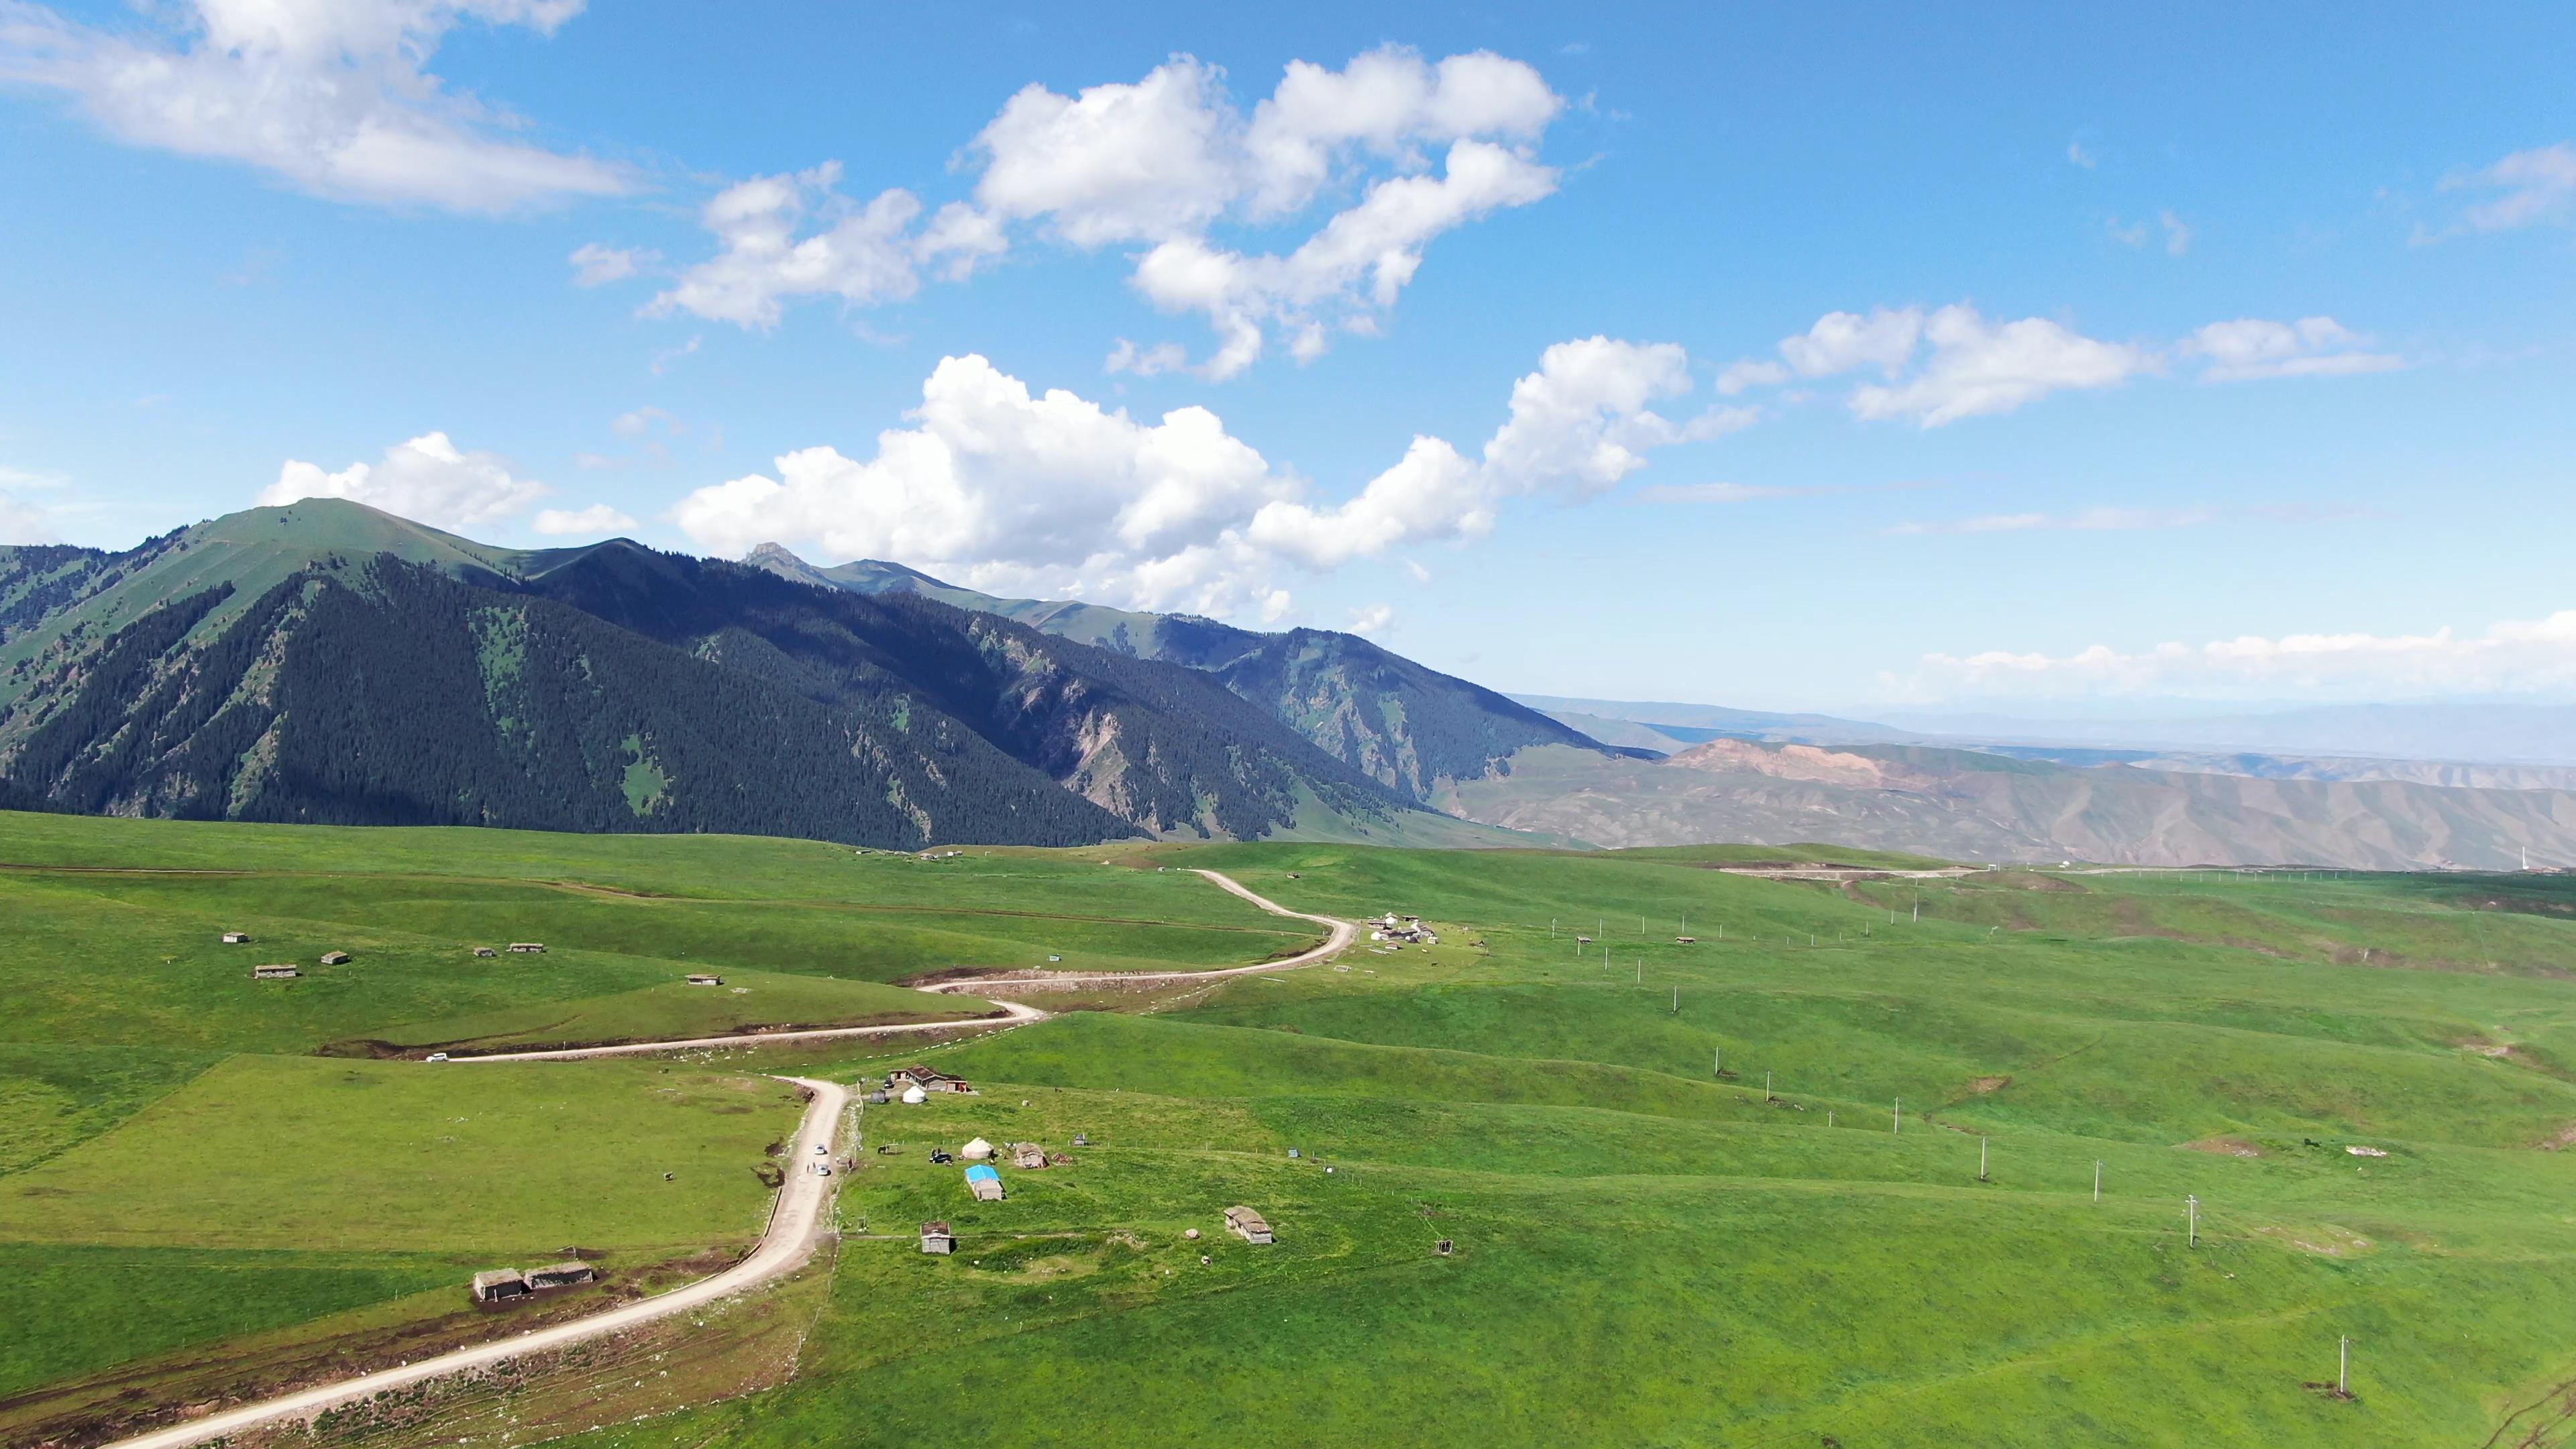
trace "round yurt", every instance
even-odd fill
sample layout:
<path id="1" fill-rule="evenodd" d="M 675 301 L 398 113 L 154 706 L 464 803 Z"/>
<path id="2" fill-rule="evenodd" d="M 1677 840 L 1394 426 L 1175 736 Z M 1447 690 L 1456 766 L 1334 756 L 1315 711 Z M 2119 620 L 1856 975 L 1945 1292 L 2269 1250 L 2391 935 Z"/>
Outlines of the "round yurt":
<path id="1" fill-rule="evenodd" d="M 989 1160 L 995 1153 L 994 1145 L 980 1136 L 965 1144 L 960 1151 L 960 1156 L 969 1161 Z"/>
<path id="2" fill-rule="evenodd" d="M 901 1101 L 908 1105 L 919 1105 L 925 1103 L 927 1099 L 927 1093 L 919 1085 L 915 1084 L 907 1088 L 901 1096 Z"/>

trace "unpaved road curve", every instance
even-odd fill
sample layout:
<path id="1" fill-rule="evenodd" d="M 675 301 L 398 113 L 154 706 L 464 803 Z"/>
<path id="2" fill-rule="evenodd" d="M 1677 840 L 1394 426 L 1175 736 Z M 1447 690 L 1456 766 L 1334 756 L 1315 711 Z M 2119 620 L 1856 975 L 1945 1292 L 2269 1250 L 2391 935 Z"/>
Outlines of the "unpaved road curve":
<path id="1" fill-rule="evenodd" d="M 818 1176 L 806 1169 L 816 1143 L 829 1147 L 851 1096 L 847 1087 L 819 1080 L 785 1078 L 814 1093 L 793 1142 L 789 1177 L 777 1200 L 769 1226 L 750 1257 L 719 1273 L 653 1298 L 612 1308 L 585 1318 L 442 1354 L 402 1366 L 221 1412 L 180 1425 L 115 1442 L 107 1449 L 179 1449 L 282 1420 L 307 1419 L 328 1409 L 429 1380 L 579 1343 L 687 1312 L 783 1276 L 808 1260 L 827 1223 L 827 1209 L 840 1178 Z"/>
<path id="2" fill-rule="evenodd" d="M 586 1341 L 690 1311 L 778 1278 L 806 1262 L 826 1227 L 828 1206 L 841 1179 L 816 1176 L 806 1169 L 816 1144 L 831 1145 L 851 1089 L 822 1080 L 784 1078 L 814 1092 L 791 1148 L 791 1169 L 768 1228 L 750 1256 L 727 1270 L 657 1297 L 609 1309 L 592 1316 L 218 1413 L 176 1426 L 115 1442 L 103 1449 L 179 1449 L 282 1420 L 309 1419 L 320 1412 L 383 1392 Z M 958 981 L 926 989 L 949 994 L 977 994 L 1007 983 L 1047 989 L 1111 982 L 1213 979 L 1294 969 L 1327 960 L 1358 940 L 1357 923 L 1285 909 L 1215 870 L 1194 872 L 1273 914 L 1323 925 L 1330 933 L 1323 944 L 1284 960 L 1207 971 L 1154 973 L 1058 973 L 1003 982 Z M 952 1021 L 760 1034 L 460 1058 L 456 1062 L 563 1060 L 686 1049 L 728 1047 L 824 1038 L 877 1036 L 947 1027 L 996 1024 L 986 1017 Z M 1050 1013 L 1002 1000 L 1009 1025 L 1044 1020 Z"/>

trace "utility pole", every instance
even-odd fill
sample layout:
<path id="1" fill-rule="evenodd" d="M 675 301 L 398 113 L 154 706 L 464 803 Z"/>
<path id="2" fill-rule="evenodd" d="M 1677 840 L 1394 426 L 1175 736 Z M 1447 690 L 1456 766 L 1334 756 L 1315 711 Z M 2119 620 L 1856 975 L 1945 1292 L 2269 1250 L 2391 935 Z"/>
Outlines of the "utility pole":
<path id="1" fill-rule="evenodd" d="M 1714 1050 L 1713 1069 L 1713 1076 L 1723 1076 L 1722 1062 L 1723 1058 L 1722 1046 Z"/>
<path id="2" fill-rule="evenodd" d="M 2188 1233 L 2187 1245 L 2196 1248 L 2196 1229 L 2197 1199 L 2195 1195 L 2187 1195 Z"/>
<path id="3" fill-rule="evenodd" d="M 1895 1099 L 1892 1135 L 1901 1135 L 1901 1096 Z"/>
<path id="4" fill-rule="evenodd" d="M 1678 985 L 1673 986 L 1672 1011 L 1673 1014 L 1678 1014 Z"/>
<path id="5" fill-rule="evenodd" d="M 1766 1104 L 1773 1099 L 1772 1088 L 1772 1072 L 1766 1069 L 1765 1078 L 1765 1098 Z"/>
<path id="6" fill-rule="evenodd" d="M 1988 1181 L 1988 1139 L 1981 1134 L 1980 1141 L 1980 1167 L 1978 1179 L 1981 1183 Z"/>
<path id="7" fill-rule="evenodd" d="M 1829 1108 L 1828 1117 L 1828 1123 L 1829 1129 L 1835 1125 L 1835 1112 Z"/>
<path id="8" fill-rule="evenodd" d="M 1557 925 L 1557 918 L 1552 917 L 1550 924 L 1550 934 L 1551 940 L 1556 939 Z"/>
<path id="9" fill-rule="evenodd" d="M 2094 1178 L 2093 1201 L 2097 1206 L 2100 1200 L 2103 1164 L 2101 1160 L 2096 1160 Z"/>
<path id="10" fill-rule="evenodd" d="M 2349 1399 L 2348 1379 L 2349 1347 L 2352 1340 L 2347 1336 L 2339 1337 L 2339 1357 L 2338 1390 L 2339 1396 Z"/>

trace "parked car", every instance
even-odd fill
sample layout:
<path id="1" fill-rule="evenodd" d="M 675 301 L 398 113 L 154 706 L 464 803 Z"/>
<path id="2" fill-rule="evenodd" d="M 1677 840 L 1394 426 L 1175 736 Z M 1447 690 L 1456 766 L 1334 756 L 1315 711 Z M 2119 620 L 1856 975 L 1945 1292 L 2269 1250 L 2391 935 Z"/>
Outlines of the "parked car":
<path id="1" fill-rule="evenodd" d="M 446 1062 L 451 1059 L 449 1054 L 444 1052 L 436 1052 L 429 1055 L 426 1060 L 433 1063 Z"/>

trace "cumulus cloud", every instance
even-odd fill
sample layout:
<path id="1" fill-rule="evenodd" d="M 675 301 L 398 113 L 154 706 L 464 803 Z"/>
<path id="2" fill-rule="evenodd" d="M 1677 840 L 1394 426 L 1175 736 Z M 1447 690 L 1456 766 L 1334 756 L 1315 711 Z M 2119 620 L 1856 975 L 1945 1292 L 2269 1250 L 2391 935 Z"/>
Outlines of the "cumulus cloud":
<path id="1" fill-rule="evenodd" d="M 2478 171 L 2448 178 L 2443 189 L 2485 192 L 2490 198 L 2470 207 L 2462 220 L 2468 228 L 2479 231 L 2508 230 L 2566 218 L 2576 207 L 2576 143 L 2564 142 L 2514 153 Z"/>
<path id="2" fill-rule="evenodd" d="M 640 249 L 617 249 L 590 242 L 577 249 L 566 258 L 575 271 L 574 285 L 583 288 L 596 287 L 631 277 L 659 261 L 658 254 Z"/>
<path id="3" fill-rule="evenodd" d="M 1111 373 L 1131 373 L 1143 378 L 1184 369 L 1187 365 L 1186 351 L 1179 344 L 1167 342 L 1141 348 L 1122 336 L 1104 362 L 1104 370 Z"/>
<path id="4" fill-rule="evenodd" d="M 1345 627 L 1348 632 L 1364 636 L 1371 636 L 1384 632 L 1393 624 L 1395 616 L 1392 607 L 1382 602 L 1352 610 Z"/>
<path id="5" fill-rule="evenodd" d="M 1807 332 L 1782 339 L 1775 359 L 1745 358 L 1720 371 L 1717 387 L 1723 395 L 1871 369 L 1884 380 L 1856 385 L 1844 398 L 1860 419 L 1909 421 L 1928 429 L 1976 416 L 2007 414 L 2054 392 L 2111 388 L 2179 362 L 2199 362 L 2203 380 L 2224 382 L 2273 377 L 2332 375 L 2384 370 L 2404 365 L 2401 356 L 2365 351 L 2368 340 L 2324 316 L 2289 322 L 2249 319 L 2210 324 L 2172 346 L 2094 339 L 2057 320 L 2035 317 L 1995 322 L 1964 301 L 1927 312 L 1915 307 L 1825 314 Z"/>
<path id="6" fill-rule="evenodd" d="M 1883 675 L 1881 683 L 1900 695 L 1925 698 L 1961 694 L 2045 697 L 2110 694 L 2151 694 L 2265 696 L 2288 690 L 2356 699 L 2565 689 L 2576 684 L 2576 610 L 2562 610 L 2538 620 L 2498 622 L 2479 635 L 2462 635 L 2447 626 L 2422 634 L 2319 633 L 2212 640 L 2196 645 L 2170 641 L 2132 654 L 2101 644 L 2064 656 L 1996 650 L 1968 655 L 1930 654 L 1912 679 Z"/>
<path id="7" fill-rule="evenodd" d="M 277 506 L 308 498 L 348 499 L 443 529 L 464 530 L 515 516 L 552 491 L 546 485 L 514 476 L 507 460 L 493 453 L 460 451 L 445 432 L 430 432 L 387 449 L 378 463 L 356 462 L 335 473 L 313 463 L 290 459 L 282 466 L 278 479 L 257 496 L 259 506 Z"/>
<path id="8" fill-rule="evenodd" d="M 1474 457 L 1439 438 L 1417 436 L 1401 458 L 1338 504 L 1311 499 L 1307 483 L 1229 433 L 1213 411 L 1189 406 L 1143 421 L 1059 389 L 1038 393 L 978 355 L 943 359 L 924 385 L 922 405 L 877 438 L 874 456 L 856 460 L 827 445 L 779 456 L 774 474 L 755 474 L 696 490 L 675 511 L 680 526 L 703 547 L 734 554 L 767 540 L 814 546 L 834 556 L 895 558 L 994 592 L 1069 594 L 1137 607 L 1276 619 L 1291 605 L 1282 573 L 1329 571 L 1361 558 L 1400 561 L 1408 547 L 1489 533 L 1507 502 L 1546 491 L 1574 502 L 1593 496 L 1643 467 L 1647 450 L 1724 431 L 1733 409 L 1673 422 L 1650 406 L 1688 390 L 1688 359 L 1679 347 L 1595 338 L 1555 345 L 1513 389 L 1506 419 Z"/>
<path id="9" fill-rule="evenodd" d="M 2223 382 L 2285 377 L 2342 375 L 2392 370 L 2404 365 L 2399 355 L 2366 350 L 2370 340 L 2341 326 L 2330 317 L 2316 316 L 2287 322 L 2251 318 L 2208 324 L 2195 331 L 2177 350 L 2185 357 L 2204 360 L 2203 380 Z"/>
<path id="10" fill-rule="evenodd" d="M 1136 246 L 1132 285 L 1162 310 L 1204 315 L 1217 341 L 1201 372 L 1217 379 L 1241 373 L 1278 337 L 1300 361 L 1321 354 L 1336 335 L 1375 333 L 1437 237 L 1497 210 L 1530 204 L 1554 192 L 1558 174 L 1536 158 L 1535 147 L 1564 104 L 1529 65 L 1484 51 L 1430 62 L 1406 47 L 1366 51 L 1339 71 L 1298 60 L 1248 116 L 1229 97 L 1219 68 L 1179 55 L 1135 82 L 1102 84 L 1064 96 L 1035 83 L 1014 94 L 959 155 L 976 176 L 971 200 L 950 202 L 924 223 L 920 198 L 897 187 L 861 204 L 838 194 L 839 166 L 739 183 L 708 203 L 703 220 L 720 249 L 647 307 L 761 328 L 775 326 L 786 303 L 827 294 L 859 306 L 912 296 L 924 273 L 957 280 L 1007 251 L 1020 230 L 1073 249 Z M 1218 226 L 1272 226 L 1294 218 L 1329 193 L 1356 190 L 1357 197 L 1284 253 L 1242 251 L 1215 239 Z M 1171 343 L 1142 350 L 1123 344 L 1112 365 L 1144 374 L 1188 365 Z"/>
<path id="11" fill-rule="evenodd" d="M 1851 409 L 1863 419 L 1906 419 L 1928 429 L 1969 417 L 2011 412 L 2054 391 L 2112 387 L 2154 366 L 2154 353 L 2136 345 L 2093 340 L 2056 321 L 2039 317 L 1994 324 L 1966 303 L 1940 308 L 1924 321 L 1922 334 L 1932 351 L 1920 370 L 1900 382 L 1859 386 L 1849 397 Z"/>
<path id="12" fill-rule="evenodd" d="M 532 526 L 537 533 L 550 536 L 606 536 L 632 532 L 639 526 L 635 519 L 609 505 L 597 504 L 577 511 L 554 509 L 541 510 L 534 518 Z"/>
<path id="13" fill-rule="evenodd" d="M 129 144 L 250 164 L 322 197 L 386 204 L 421 204 L 465 212 L 503 212 L 566 197 L 622 194 L 631 184 L 619 168 L 513 139 L 518 120 L 444 84 L 426 69 L 446 35 L 462 22 L 526 27 L 548 35 L 583 8 L 583 0 L 198 0 L 145 11 L 179 18 L 171 30 L 93 28 L 26 0 L 0 0 L 0 79 L 59 90 L 75 98 L 99 126 Z"/>

